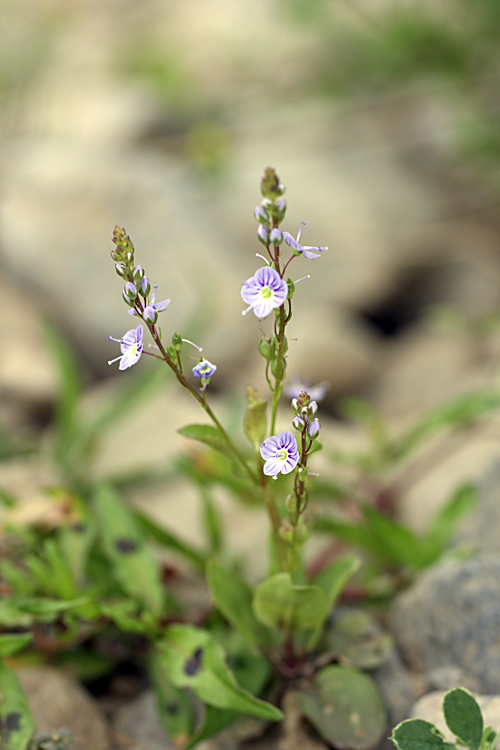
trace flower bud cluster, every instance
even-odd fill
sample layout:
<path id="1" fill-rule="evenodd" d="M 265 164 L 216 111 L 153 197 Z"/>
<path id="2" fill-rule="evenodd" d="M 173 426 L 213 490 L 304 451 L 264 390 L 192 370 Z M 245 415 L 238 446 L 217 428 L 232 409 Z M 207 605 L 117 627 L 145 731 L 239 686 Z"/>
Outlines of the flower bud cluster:
<path id="1" fill-rule="evenodd" d="M 285 191 L 285 187 L 281 184 L 275 170 L 268 166 L 261 182 L 261 191 L 263 198 L 260 205 L 255 208 L 254 215 L 259 224 L 257 232 L 258 238 L 267 248 L 271 243 L 274 247 L 279 247 L 283 240 L 283 235 L 279 228 L 279 224 L 283 221 L 286 211 L 286 201 L 281 197 Z"/>
<path id="2" fill-rule="evenodd" d="M 292 400 L 292 408 L 295 413 L 292 423 L 295 429 L 305 435 L 311 440 L 317 438 L 320 432 L 320 423 L 318 419 L 314 418 L 318 408 L 317 402 L 311 399 L 309 395 L 303 390 L 299 395 L 299 397 Z"/>
<path id="3" fill-rule="evenodd" d="M 129 313 L 142 319 L 147 325 L 152 326 L 156 325 L 158 318 L 158 313 L 166 308 L 170 300 L 166 300 L 156 303 L 156 286 L 152 286 L 141 265 L 134 265 L 134 247 L 124 228 L 116 226 L 113 235 L 113 240 L 115 247 L 111 252 L 111 256 L 116 263 L 115 268 L 116 272 L 125 282 L 122 294 L 123 301 L 130 307 Z"/>

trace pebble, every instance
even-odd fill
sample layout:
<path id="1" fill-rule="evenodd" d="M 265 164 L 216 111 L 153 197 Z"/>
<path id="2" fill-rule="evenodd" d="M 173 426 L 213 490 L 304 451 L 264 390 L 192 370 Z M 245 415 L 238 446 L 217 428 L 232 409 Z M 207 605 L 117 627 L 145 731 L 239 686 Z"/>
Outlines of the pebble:
<path id="1" fill-rule="evenodd" d="M 436 669 L 453 667 L 460 670 L 462 685 L 466 688 L 488 694 L 500 694 L 500 654 L 498 635 L 500 628 L 500 590 L 498 584 L 500 573 L 500 557 L 496 555 L 483 555 L 456 562 L 444 562 L 423 574 L 411 587 L 397 598 L 391 618 L 391 631 L 406 663 L 415 671 L 425 675 L 429 683 Z"/>
<path id="2" fill-rule="evenodd" d="M 110 746 L 107 726 L 98 705 L 76 679 L 60 670 L 46 666 L 34 667 L 21 667 L 15 672 L 26 696 L 35 722 L 35 733 L 51 732 L 63 727 L 69 729 L 73 735 L 71 750 L 109 750 Z"/>

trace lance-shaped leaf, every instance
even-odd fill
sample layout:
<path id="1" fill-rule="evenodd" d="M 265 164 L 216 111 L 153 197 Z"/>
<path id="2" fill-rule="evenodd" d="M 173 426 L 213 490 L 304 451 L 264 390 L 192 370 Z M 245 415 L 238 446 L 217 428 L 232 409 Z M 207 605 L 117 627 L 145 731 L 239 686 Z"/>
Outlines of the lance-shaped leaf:
<path id="1" fill-rule="evenodd" d="M 410 719 L 402 722 L 395 727 L 392 734 L 391 739 L 399 750 L 455 750 L 455 745 L 446 742 L 440 731 L 432 724 L 424 720 L 418 719 Z"/>
<path id="2" fill-rule="evenodd" d="M 256 646 L 265 643 L 269 640 L 265 630 L 256 618 L 252 610 L 252 601 L 253 593 L 251 587 L 233 572 L 227 570 L 216 561 L 212 560 L 207 565 L 207 580 L 213 600 L 216 606 L 223 615 L 240 634 L 245 642 L 251 646 Z"/>
<path id="3" fill-rule="evenodd" d="M 157 706 L 159 715 L 168 736 L 176 748 L 184 748 L 188 743 L 193 733 L 195 720 L 193 703 L 190 699 L 186 689 L 175 687 L 164 670 L 162 670 L 160 662 L 154 658 L 149 660 L 149 671 L 155 693 Z"/>
<path id="4" fill-rule="evenodd" d="M 4 750 L 25 750 L 34 730 L 34 724 L 29 707 L 24 694 L 13 671 L 0 661 L 0 747 Z"/>
<path id="5" fill-rule="evenodd" d="M 189 687 L 205 703 L 217 708 L 235 711 L 271 721 L 279 721 L 283 718 L 281 712 L 270 704 L 255 697 L 238 685 L 234 676 L 225 663 L 225 655 L 222 648 L 208 632 L 188 625 L 172 625 L 166 630 L 164 639 L 157 644 L 157 649 L 160 668 L 164 670 L 174 685 L 178 687 Z"/>
<path id="6" fill-rule="evenodd" d="M 328 613 L 328 602 L 324 592 L 318 586 L 293 586 L 289 573 L 279 573 L 265 580 L 255 591 L 253 602 L 253 611 L 258 620 L 268 627 L 287 626 L 297 630 L 316 628 L 324 621 Z"/>
<path id="7" fill-rule="evenodd" d="M 21 634 L 13 634 L 9 633 L 0 635 L 0 658 L 8 657 L 16 653 L 21 650 L 33 639 L 33 633 Z"/>
<path id="8" fill-rule="evenodd" d="M 184 437 L 198 441 L 218 451 L 231 456 L 231 453 L 228 447 L 228 445 L 221 432 L 215 426 L 209 425 L 192 424 L 183 427 L 178 430 L 178 433 Z"/>
<path id="9" fill-rule="evenodd" d="M 256 390 L 249 385 L 247 388 L 247 402 L 248 406 L 244 419 L 244 431 L 246 436 L 257 451 L 266 436 L 267 424 L 267 418 L 266 414 L 267 404 L 265 401 L 261 400 Z"/>
<path id="10" fill-rule="evenodd" d="M 324 591 L 327 599 L 328 609 L 332 609 L 335 605 L 338 598 L 343 589 L 351 577 L 359 570 L 361 563 L 360 559 L 351 555 L 347 555 L 336 560 L 315 577 L 313 583 Z"/>
<path id="11" fill-rule="evenodd" d="M 452 733 L 460 740 L 460 744 L 463 744 L 471 750 L 477 750 L 481 744 L 483 733 L 483 719 L 480 707 L 471 693 L 463 688 L 454 688 L 446 693 L 443 700 L 443 712 L 446 723 Z"/>
<path id="12" fill-rule="evenodd" d="M 108 485 L 100 485 L 95 493 L 94 502 L 97 515 L 98 525 L 105 553 L 113 566 L 113 573 L 125 592 L 151 609 L 153 613 L 159 614 L 163 607 L 165 592 L 161 583 L 160 568 L 151 551 L 145 546 L 142 534 L 131 512 L 113 489 Z"/>

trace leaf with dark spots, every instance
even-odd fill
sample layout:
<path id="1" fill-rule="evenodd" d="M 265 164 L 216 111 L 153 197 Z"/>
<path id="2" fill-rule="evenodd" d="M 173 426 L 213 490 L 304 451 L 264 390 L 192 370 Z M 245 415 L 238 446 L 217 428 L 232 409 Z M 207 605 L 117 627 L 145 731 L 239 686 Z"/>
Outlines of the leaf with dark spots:
<path id="1" fill-rule="evenodd" d="M 166 705 L 166 709 L 167 713 L 171 716 L 175 716 L 179 714 L 180 708 L 179 704 L 175 702 L 171 702 Z"/>
<path id="2" fill-rule="evenodd" d="M 138 546 L 133 540 L 127 539 L 116 539 L 115 542 L 115 546 L 118 551 L 123 554 L 130 554 L 136 551 Z"/>
<path id="3" fill-rule="evenodd" d="M 191 658 L 186 662 L 184 670 L 186 675 L 190 676 L 194 676 L 200 671 L 201 665 L 201 659 L 203 651 L 201 647 L 196 650 Z"/>
<path id="4" fill-rule="evenodd" d="M 21 714 L 18 712 L 13 712 L 8 714 L 5 718 L 5 739 L 8 739 L 10 733 L 14 731 L 18 731 L 20 728 L 20 724 Z"/>

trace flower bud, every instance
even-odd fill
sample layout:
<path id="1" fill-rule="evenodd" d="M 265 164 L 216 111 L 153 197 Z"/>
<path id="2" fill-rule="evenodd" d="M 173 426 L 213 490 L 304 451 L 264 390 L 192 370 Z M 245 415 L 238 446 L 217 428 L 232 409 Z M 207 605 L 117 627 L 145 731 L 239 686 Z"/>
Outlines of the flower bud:
<path id="1" fill-rule="evenodd" d="M 140 284 L 141 290 L 141 295 L 146 298 L 150 294 L 151 290 L 151 286 L 150 282 L 148 278 L 144 276 L 141 280 Z"/>
<path id="2" fill-rule="evenodd" d="M 267 247 L 269 243 L 269 231 L 267 227 L 263 224 L 260 224 L 257 231 L 258 237 L 261 242 Z"/>
<path id="3" fill-rule="evenodd" d="M 279 220 L 280 221 L 283 219 L 286 212 L 287 205 L 285 199 L 280 199 L 275 202 L 274 206 L 275 214 Z"/>
<path id="4" fill-rule="evenodd" d="M 143 317 L 145 322 L 150 325 L 154 325 L 158 319 L 158 314 L 154 307 L 149 305 L 145 307 L 143 313 Z"/>
<path id="5" fill-rule="evenodd" d="M 127 282 L 124 288 L 124 293 L 130 300 L 134 300 L 137 298 L 138 292 L 136 287 L 134 283 L 129 281 L 130 282 Z"/>
<path id="6" fill-rule="evenodd" d="M 315 419 L 308 425 L 307 429 L 307 433 L 308 437 L 312 440 L 316 438 L 319 435 L 320 431 L 320 423 L 318 419 Z"/>
<path id="7" fill-rule="evenodd" d="M 144 277 L 145 273 L 143 268 L 139 265 L 138 265 L 134 268 L 133 273 L 133 277 L 135 284 L 139 284 Z"/>
<path id="8" fill-rule="evenodd" d="M 318 410 L 318 406 L 317 402 L 313 400 L 309 402 L 307 409 L 308 409 L 308 414 L 310 415 L 314 415 L 316 414 Z"/>
<path id="9" fill-rule="evenodd" d="M 183 341 L 181 335 L 177 333 L 174 333 L 172 337 L 172 345 L 175 351 L 179 352 L 181 350 Z"/>
<path id="10" fill-rule="evenodd" d="M 295 529 L 294 540 L 296 544 L 302 544 L 306 542 L 309 536 L 309 531 L 307 527 L 306 527 L 304 523 L 300 523 Z"/>
<path id="11" fill-rule="evenodd" d="M 119 262 L 122 261 L 123 255 L 123 253 L 115 249 L 114 249 L 110 251 L 110 254 L 112 258 L 115 262 Z"/>
<path id="12" fill-rule="evenodd" d="M 275 349 L 276 349 L 274 336 L 269 342 L 266 338 L 261 338 L 259 345 L 259 352 L 264 359 L 271 361 L 275 356 Z"/>
<path id="13" fill-rule="evenodd" d="M 270 225 L 270 220 L 269 216 L 267 212 L 263 206 L 257 206 L 254 211 L 254 216 L 259 223 L 264 225 L 268 228 Z"/>
<path id="14" fill-rule="evenodd" d="M 279 530 L 279 535 L 282 540 L 287 543 L 293 544 L 294 540 L 294 530 L 290 523 L 286 521 L 282 521 Z"/>
<path id="15" fill-rule="evenodd" d="M 294 418 L 292 423 L 294 428 L 299 431 L 302 431 L 305 426 L 305 422 L 301 416 L 297 415 Z"/>
<path id="16" fill-rule="evenodd" d="M 122 293 L 122 297 L 126 304 L 132 308 L 135 308 L 135 300 L 128 297 L 124 289 Z"/>
<path id="17" fill-rule="evenodd" d="M 130 264 L 133 263 L 134 257 L 132 252 L 125 252 L 123 256 L 123 260 L 126 264 Z"/>
<path id="18" fill-rule="evenodd" d="M 276 246 L 279 246 L 283 240 L 282 234 L 280 230 L 277 228 L 273 228 L 270 233 L 269 235 L 269 239 L 272 244 Z"/>
<path id="19" fill-rule="evenodd" d="M 125 264 L 120 262 L 117 262 L 115 266 L 116 273 L 122 278 L 127 278 L 128 274 L 128 270 Z"/>

